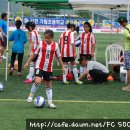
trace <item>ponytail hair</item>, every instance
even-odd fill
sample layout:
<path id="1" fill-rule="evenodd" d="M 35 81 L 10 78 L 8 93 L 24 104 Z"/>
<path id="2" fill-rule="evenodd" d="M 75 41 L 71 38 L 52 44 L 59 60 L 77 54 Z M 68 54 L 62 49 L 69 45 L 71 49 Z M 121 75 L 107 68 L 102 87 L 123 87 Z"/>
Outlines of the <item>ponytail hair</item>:
<path id="1" fill-rule="evenodd" d="M 23 23 L 19 20 L 18 19 L 15 23 L 16 28 L 19 29 L 20 29 L 20 28 L 22 24 Z"/>

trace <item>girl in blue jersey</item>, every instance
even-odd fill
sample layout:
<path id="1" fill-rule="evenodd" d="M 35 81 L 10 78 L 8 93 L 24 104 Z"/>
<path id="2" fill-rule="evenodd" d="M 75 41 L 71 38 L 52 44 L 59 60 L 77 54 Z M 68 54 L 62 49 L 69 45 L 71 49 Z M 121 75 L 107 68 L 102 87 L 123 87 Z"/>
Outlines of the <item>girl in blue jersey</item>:
<path id="1" fill-rule="evenodd" d="M 17 54 L 18 56 L 18 76 L 21 76 L 21 71 L 23 58 L 24 52 L 24 45 L 27 41 L 26 33 L 22 30 L 20 28 L 22 24 L 23 23 L 19 20 L 17 20 L 15 24 L 17 29 L 11 33 L 10 38 L 9 36 L 9 41 L 14 41 L 12 48 L 11 63 L 10 69 L 10 73 L 8 74 L 12 75 L 13 73 L 14 68 L 14 64 L 16 57 Z"/>

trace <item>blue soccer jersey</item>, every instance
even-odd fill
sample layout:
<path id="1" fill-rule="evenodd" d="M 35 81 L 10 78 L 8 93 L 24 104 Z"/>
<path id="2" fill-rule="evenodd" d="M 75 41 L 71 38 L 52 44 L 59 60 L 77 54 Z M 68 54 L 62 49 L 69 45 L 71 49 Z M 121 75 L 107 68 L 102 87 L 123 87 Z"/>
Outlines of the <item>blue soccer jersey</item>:
<path id="1" fill-rule="evenodd" d="M 10 36 L 9 39 L 9 41 L 14 41 L 13 48 L 12 46 L 12 51 L 16 53 L 24 53 L 24 45 L 27 41 L 26 33 L 22 30 L 20 29 L 16 29 L 18 30 L 13 31 Z"/>
<path id="2" fill-rule="evenodd" d="M 4 20 L 0 20 L 0 27 L 3 31 L 6 36 L 7 34 L 7 22 Z"/>

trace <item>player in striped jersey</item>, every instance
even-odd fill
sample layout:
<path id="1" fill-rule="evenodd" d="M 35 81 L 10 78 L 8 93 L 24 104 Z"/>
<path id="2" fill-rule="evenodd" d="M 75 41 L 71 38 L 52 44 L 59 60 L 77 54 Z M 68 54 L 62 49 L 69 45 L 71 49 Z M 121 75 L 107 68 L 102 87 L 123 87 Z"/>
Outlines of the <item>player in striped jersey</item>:
<path id="1" fill-rule="evenodd" d="M 63 73 L 64 73 L 64 69 L 63 64 L 61 58 L 60 50 L 58 44 L 53 41 L 54 34 L 52 30 L 46 30 L 44 34 L 44 41 L 41 41 L 33 55 L 31 56 L 25 65 L 25 69 L 26 68 L 34 57 L 38 54 L 38 58 L 36 62 L 35 77 L 35 82 L 32 86 L 31 91 L 27 100 L 27 102 L 32 102 L 32 100 L 36 91 L 38 87 L 41 83 L 42 76 L 44 78 L 45 82 L 47 98 L 48 98 L 48 106 L 51 108 L 56 108 L 56 107 L 52 102 L 52 71 L 53 71 L 52 69 L 54 57 L 55 55 L 57 59 L 60 64 L 61 64 Z"/>
<path id="2" fill-rule="evenodd" d="M 59 43 L 60 49 L 61 47 L 61 52 L 62 60 L 64 65 L 65 73 L 63 75 L 63 82 L 64 84 L 68 84 L 68 82 L 66 78 L 66 76 L 68 72 L 68 62 L 71 62 L 73 73 L 75 78 L 75 82 L 78 84 L 82 84 L 82 82 L 78 80 L 78 76 L 77 67 L 75 62 L 76 54 L 76 49 L 74 44 L 75 42 L 75 36 L 73 31 L 72 31 L 75 26 L 76 25 L 68 23 L 67 26 L 67 31 L 63 32 L 60 37 Z"/>
<path id="3" fill-rule="evenodd" d="M 96 41 L 94 35 L 92 33 L 92 28 L 89 22 L 85 22 L 84 25 L 84 31 L 79 37 L 81 41 L 81 44 L 79 50 L 80 48 L 80 59 L 83 55 L 84 56 L 89 60 L 92 60 L 90 59 L 94 56 L 95 50 Z M 84 69 L 84 67 L 82 66 L 80 66 L 80 75 L 83 73 Z"/>
<path id="4" fill-rule="evenodd" d="M 30 56 L 34 53 L 38 45 L 41 40 L 41 36 L 39 34 L 35 29 L 35 23 L 33 22 L 27 22 L 25 26 L 28 30 L 29 32 L 29 36 L 30 46 L 28 54 Z M 27 83 L 32 83 L 34 78 L 35 68 L 35 63 L 38 57 L 37 55 L 30 63 L 29 73 L 26 77 L 26 80 L 22 82 Z"/>

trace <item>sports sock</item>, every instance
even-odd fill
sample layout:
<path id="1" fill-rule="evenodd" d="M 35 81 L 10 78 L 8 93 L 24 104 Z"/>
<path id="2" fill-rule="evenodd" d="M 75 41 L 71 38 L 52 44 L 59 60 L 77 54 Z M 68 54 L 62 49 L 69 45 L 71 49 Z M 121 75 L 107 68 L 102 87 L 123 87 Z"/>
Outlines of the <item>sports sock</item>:
<path id="1" fill-rule="evenodd" d="M 73 65 L 72 68 L 75 79 L 76 82 L 80 81 L 78 79 L 78 75 L 77 66 L 75 65 Z"/>
<path id="2" fill-rule="evenodd" d="M 33 97 L 37 90 L 40 84 L 33 83 L 29 97 L 30 96 L 32 96 Z"/>
<path id="3" fill-rule="evenodd" d="M 52 88 L 50 88 L 46 87 L 46 93 L 48 101 L 48 104 L 51 104 L 52 102 Z"/>
<path id="4" fill-rule="evenodd" d="M 66 82 L 66 77 L 68 73 L 68 65 L 64 65 L 65 73 L 63 75 L 63 82 Z"/>
<path id="5" fill-rule="evenodd" d="M 28 79 L 33 80 L 34 76 L 35 68 L 34 67 L 34 63 L 32 61 L 30 64 L 29 73 L 27 77 Z"/>

